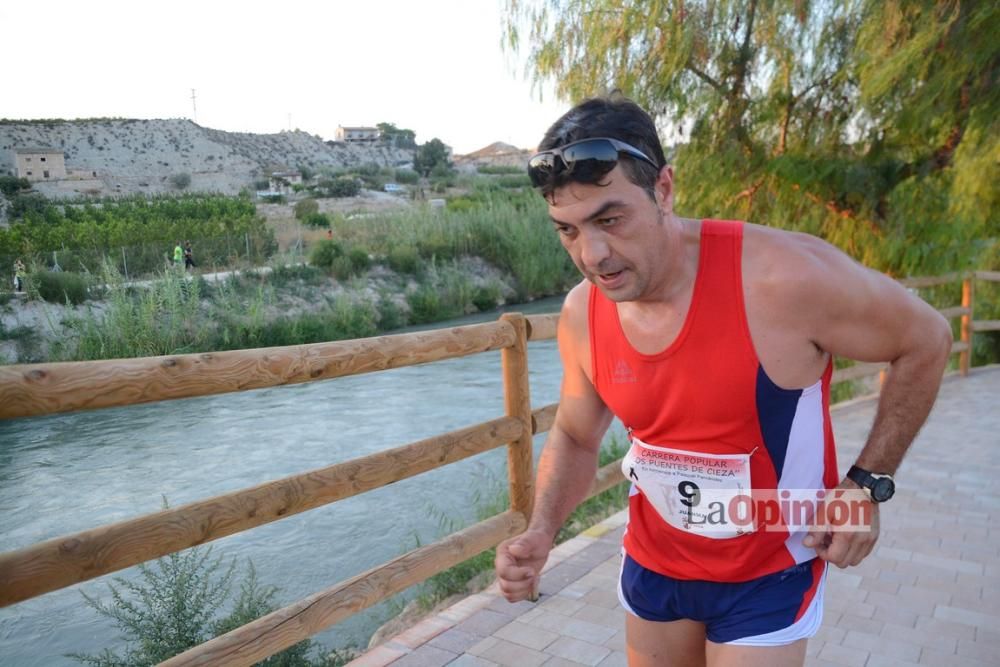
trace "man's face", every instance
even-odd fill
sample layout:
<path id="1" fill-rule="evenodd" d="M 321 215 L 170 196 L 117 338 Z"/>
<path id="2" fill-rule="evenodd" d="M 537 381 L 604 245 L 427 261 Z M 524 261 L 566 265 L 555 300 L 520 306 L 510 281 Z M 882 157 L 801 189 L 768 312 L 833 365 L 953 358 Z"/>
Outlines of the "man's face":
<path id="1" fill-rule="evenodd" d="M 592 282 L 611 300 L 617 302 L 641 300 L 651 296 L 664 272 L 666 234 L 664 224 L 664 214 L 669 212 L 669 197 L 665 205 L 657 205 L 641 187 L 630 182 L 618 166 L 602 181 L 607 185 L 590 185 L 571 183 L 555 191 L 549 199 L 548 211 L 562 244 L 581 273 Z"/>

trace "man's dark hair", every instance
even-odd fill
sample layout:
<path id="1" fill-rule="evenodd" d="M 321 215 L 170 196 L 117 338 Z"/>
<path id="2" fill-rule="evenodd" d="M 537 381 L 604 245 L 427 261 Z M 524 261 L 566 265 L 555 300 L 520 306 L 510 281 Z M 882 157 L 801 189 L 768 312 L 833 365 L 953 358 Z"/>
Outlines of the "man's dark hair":
<path id="1" fill-rule="evenodd" d="M 593 137 L 607 137 L 620 140 L 638 149 L 658 164 L 659 168 L 623 153 L 619 155 L 619 163 L 629 181 L 645 190 L 650 197 L 655 199 L 655 184 L 660 170 L 667 162 L 653 121 L 649 114 L 635 103 L 622 95 L 615 93 L 608 97 L 591 98 L 576 105 L 556 121 L 547 131 L 538 148 L 539 152 L 560 147 L 573 142 Z M 563 170 L 555 173 L 539 189 L 542 195 L 547 198 L 557 189 L 571 182 L 586 182 Z"/>

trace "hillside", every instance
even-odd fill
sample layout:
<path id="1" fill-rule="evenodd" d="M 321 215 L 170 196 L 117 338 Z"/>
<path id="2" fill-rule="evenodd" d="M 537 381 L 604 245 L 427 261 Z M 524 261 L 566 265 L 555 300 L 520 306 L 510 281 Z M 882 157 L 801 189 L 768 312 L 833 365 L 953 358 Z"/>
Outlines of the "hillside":
<path id="1" fill-rule="evenodd" d="M 313 169 L 349 167 L 367 163 L 391 166 L 412 161 L 412 151 L 391 148 L 378 144 L 365 145 L 324 142 L 320 137 L 299 131 L 264 134 L 234 133 L 205 128 L 187 120 L 98 119 L 74 121 L 0 121 L 0 173 L 14 168 L 14 149 L 26 147 L 51 147 L 64 150 L 67 169 L 97 172 L 93 179 L 38 183 L 35 189 L 49 196 L 73 196 L 83 193 L 101 194 L 118 193 L 155 193 L 171 191 L 170 177 L 180 173 L 191 174 L 191 191 L 215 191 L 233 195 L 274 169 L 288 169 L 304 165 Z"/>

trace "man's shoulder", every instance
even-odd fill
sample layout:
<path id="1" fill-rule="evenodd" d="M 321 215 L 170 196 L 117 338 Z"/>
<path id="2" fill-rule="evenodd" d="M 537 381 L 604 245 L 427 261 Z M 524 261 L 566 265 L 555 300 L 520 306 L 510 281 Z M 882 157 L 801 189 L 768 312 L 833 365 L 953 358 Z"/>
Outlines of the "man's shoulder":
<path id="1" fill-rule="evenodd" d="M 853 263 L 844 253 L 822 239 L 812 235 L 747 223 L 745 227 L 743 260 L 744 278 L 755 284 L 777 288 L 797 289 L 821 281 L 835 279 L 838 272 L 846 268 L 845 262 Z"/>
<path id="2" fill-rule="evenodd" d="M 560 315 L 560 335 L 571 334 L 577 336 L 586 333 L 588 325 L 589 304 L 591 284 L 588 280 L 584 279 L 571 289 L 564 300 Z"/>

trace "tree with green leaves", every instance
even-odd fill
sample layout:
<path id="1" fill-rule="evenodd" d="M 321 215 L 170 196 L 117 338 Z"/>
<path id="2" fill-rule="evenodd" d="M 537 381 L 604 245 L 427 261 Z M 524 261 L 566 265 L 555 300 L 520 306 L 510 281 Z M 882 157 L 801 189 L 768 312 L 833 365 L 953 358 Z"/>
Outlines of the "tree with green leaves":
<path id="1" fill-rule="evenodd" d="M 399 128 L 394 124 L 386 122 L 382 122 L 377 124 L 380 134 L 382 140 L 392 146 L 397 148 L 410 149 L 415 149 L 417 146 L 415 138 L 417 136 L 413 130 Z"/>
<path id="2" fill-rule="evenodd" d="M 442 166 L 446 168 L 450 167 L 449 150 L 447 146 L 438 138 L 434 138 L 418 147 L 414 157 L 414 170 L 426 178 L 435 167 Z"/>
<path id="3" fill-rule="evenodd" d="M 553 81 L 560 97 L 574 102 L 617 89 L 652 111 L 672 148 L 678 183 L 678 209 L 689 215 L 735 217 L 820 234 L 870 265 L 898 275 L 951 270 L 1000 262 L 1000 195 L 994 184 L 1000 180 L 1000 41 L 1000 11 L 996 3 L 953 0 L 848 0 L 844 2 L 731 0 L 508 0 L 507 47 L 516 51 L 523 47 L 538 82 Z"/>

